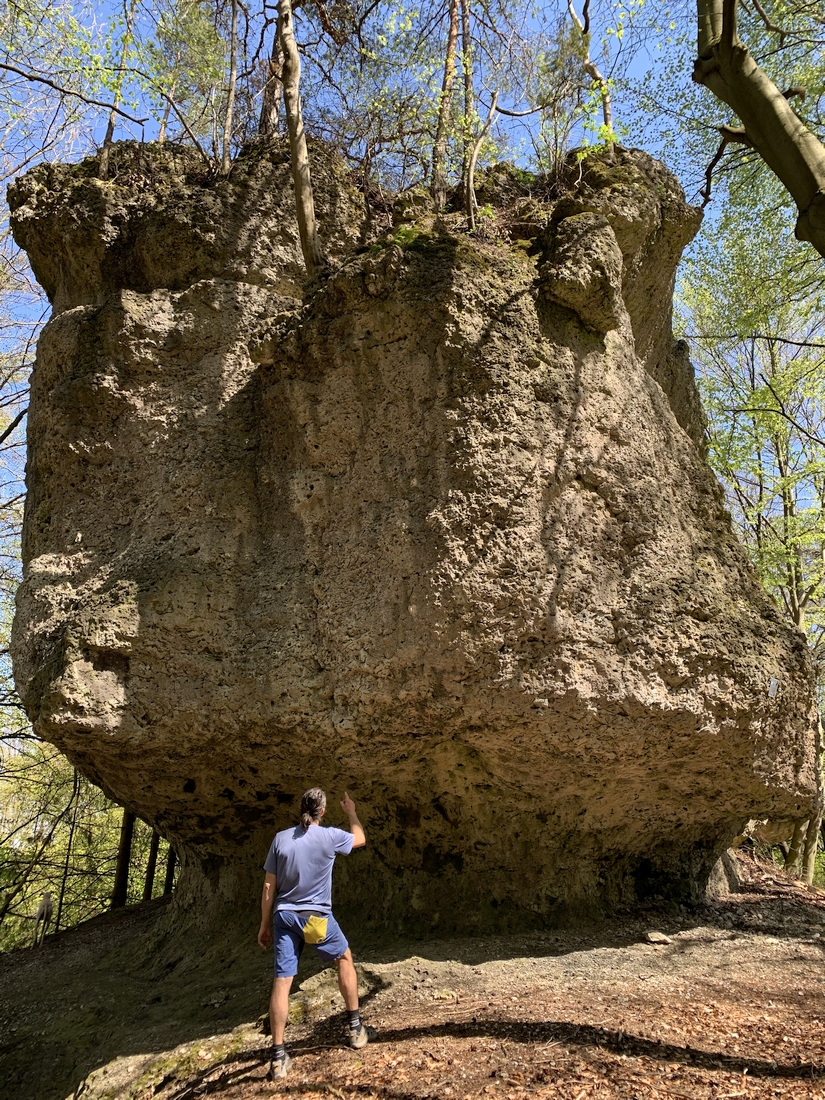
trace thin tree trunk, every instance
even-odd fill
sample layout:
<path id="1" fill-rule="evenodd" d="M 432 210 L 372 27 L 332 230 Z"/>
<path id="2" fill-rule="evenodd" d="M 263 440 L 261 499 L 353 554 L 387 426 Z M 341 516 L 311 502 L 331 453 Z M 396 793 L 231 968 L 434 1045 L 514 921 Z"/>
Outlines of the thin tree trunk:
<path id="1" fill-rule="evenodd" d="M 228 176 L 231 168 L 231 140 L 237 76 L 238 20 L 238 0 L 232 0 L 232 11 L 230 45 L 230 68 L 223 136 L 221 170 L 222 176 Z"/>
<path id="2" fill-rule="evenodd" d="M 150 844 L 150 848 L 145 877 L 143 896 L 143 901 L 148 901 L 152 898 L 156 868 L 159 843 L 160 838 L 158 832 L 153 830 Z"/>
<path id="3" fill-rule="evenodd" d="M 785 870 L 798 877 L 801 872 L 801 868 L 802 854 L 806 833 L 808 826 L 808 821 L 802 821 L 795 824 L 794 830 L 789 849 L 785 861 Z"/>
<path id="4" fill-rule="evenodd" d="M 784 185 L 797 205 L 796 237 L 808 241 L 825 257 L 825 145 L 805 126 L 784 95 L 757 64 L 737 34 L 737 0 L 697 0 L 698 56 L 694 64 L 693 81 L 704 85 L 736 114 L 743 124 L 742 130 L 719 127 L 724 141 L 736 141 L 754 149 Z"/>
<path id="5" fill-rule="evenodd" d="M 473 67 L 469 0 L 460 0 L 462 47 L 462 61 L 464 89 L 463 152 L 461 177 L 464 190 L 464 208 L 469 211 L 467 191 L 469 163 L 474 143 L 473 138 L 473 121 L 475 110 L 474 79 Z"/>
<path id="6" fill-rule="evenodd" d="M 449 24 L 442 89 L 439 102 L 436 133 L 433 146 L 431 192 L 435 211 L 439 213 L 444 210 L 446 203 L 447 182 L 446 177 L 446 157 L 449 122 L 451 117 L 451 102 L 456 70 L 456 53 L 459 17 L 459 0 L 450 0 L 449 13 Z"/>
<path id="7" fill-rule="evenodd" d="M 276 136 L 279 132 L 279 124 L 281 107 L 283 100 L 283 88 L 282 77 L 284 58 L 280 37 L 276 27 L 272 47 L 271 55 L 268 63 L 268 78 L 264 88 L 258 130 L 260 135 L 265 138 Z"/>
<path id="8" fill-rule="evenodd" d="M 73 786 L 72 799 L 74 803 L 72 820 L 61 882 L 57 911 L 55 919 L 55 934 L 60 928 L 70 862 L 71 852 L 76 826 L 79 798 L 79 776 L 75 768 L 73 778 Z"/>
<path id="9" fill-rule="evenodd" d="M 166 132 L 171 111 L 171 102 L 167 99 L 160 126 L 157 140 L 159 144 L 164 144 L 166 137 Z"/>
<path id="10" fill-rule="evenodd" d="M 100 157 L 98 175 L 101 180 L 106 180 L 108 176 L 110 153 L 113 138 L 116 115 L 116 109 L 120 103 L 123 78 L 123 71 L 132 37 L 134 18 L 138 0 L 132 0 L 127 16 L 127 22 L 120 62 L 121 73 L 118 78 L 114 96 Z"/>
<path id="11" fill-rule="evenodd" d="M 282 82 L 289 137 L 292 172 L 295 191 L 296 211 L 302 251 L 309 278 L 313 278 L 327 265 L 318 238 L 313 197 L 310 164 L 300 100 L 300 59 L 293 31 L 293 14 L 290 0 L 278 0 L 278 34 L 283 55 Z"/>
<path id="12" fill-rule="evenodd" d="M 821 714 L 818 712 L 816 726 L 816 763 L 818 782 L 818 799 L 817 810 L 810 822 L 806 835 L 803 856 L 803 877 L 809 885 L 813 884 L 816 868 L 816 857 L 823 821 L 823 814 L 824 796 L 822 780 L 823 746 L 823 728 Z"/>
<path id="13" fill-rule="evenodd" d="M 485 123 L 471 150 L 467 169 L 465 201 L 468 227 L 471 231 L 475 229 L 475 217 L 477 206 L 475 194 L 475 181 L 474 176 L 476 164 L 481 147 L 492 125 L 496 109 L 499 94 L 497 90 L 493 96 L 491 106 Z"/>
<path id="14" fill-rule="evenodd" d="M 174 849 L 170 843 L 167 855 L 163 895 L 166 896 L 172 893 L 174 884 L 174 879 L 176 863 L 176 854 Z"/>
<path id="15" fill-rule="evenodd" d="M 135 818 L 135 814 L 124 808 L 122 819 L 114 885 L 110 907 L 113 909 L 122 907 L 126 905 L 128 894 L 128 885 L 132 842 Z"/>
<path id="16" fill-rule="evenodd" d="M 822 810 L 821 807 L 816 816 L 810 819 L 806 832 L 802 856 L 802 872 L 804 880 L 809 885 L 813 883 L 816 866 L 816 856 L 818 845 L 820 829 L 822 822 Z"/>
<path id="17" fill-rule="evenodd" d="M 160 126 L 157 141 L 161 144 L 165 142 L 169 119 L 172 108 L 172 103 L 176 89 L 177 84 L 177 80 L 174 80 L 169 90 L 165 103 L 165 107 Z"/>
<path id="18" fill-rule="evenodd" d="M 590 56 L 590 37 L 589 2 L 586 1 L 583 7 L 583 18 L 579 18 L 572 0 L 568 0 L 568 12 L 581 35 L 585 51 L 583 65 L 584 70 L 598 88 L 601 102 L 604 128 L 607 134 L 613 136 L 612 105 L 609 84 Z M 615 151 L 611 141 L 608 145 L 608 156 L 611 162 L 615 160 Z"/>

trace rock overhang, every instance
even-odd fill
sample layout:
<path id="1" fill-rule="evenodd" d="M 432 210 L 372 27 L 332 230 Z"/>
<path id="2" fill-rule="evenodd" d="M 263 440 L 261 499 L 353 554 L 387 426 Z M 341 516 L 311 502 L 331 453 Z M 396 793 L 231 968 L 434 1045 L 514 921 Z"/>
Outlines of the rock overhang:
<path id="1" fill-rule="evenodd" d="M 195 213 L 216 203 L 218 232 L 206 259 L 175 254 L 161 271 L 170 217 L 140 171 L 155 151 L 128 150 L 111 186 L 62 168 L 36 169 L 13 193 L 13 228 L 48 283 L 56 309 L 41 338 L 32 385 L 25 566 L 14 636 L 15 675 L 36 728 L 114 795 L 176 841 L 191 868 L 259 864 L 268 833 L 289 822 L 303 787 L 317 783 L 358 797 L 370 835 L 369 870 L 345 873 L 350 898 L 376 921 L 443 924 L 482 896 L 477 923 L 512 924 L 671 888 L 694 897 L 718 852 L 753 813 L 802 817 L 816 795 L 810 669 L 802 636 L 787 626 L 748 568 L 700 449 L 701 413 L 686 361 L 669 334 L 674 262 L 699 221 L 662 168 L 641 154 L 622 153 L 616 170 L 591 165 L 578 191 L 556 203 L 530 252 L 430 226 L 357 250 L 361 206 L 335 163 L 321 160 L 320 216 L 342 259 L 304 301 L 283 151 L 249 159 L 223 192 L 190 173 L 184 198 L 164 180 L 177 223 L 205 232 Z M 136 249 L 141 279 L 122 277 Z"/>

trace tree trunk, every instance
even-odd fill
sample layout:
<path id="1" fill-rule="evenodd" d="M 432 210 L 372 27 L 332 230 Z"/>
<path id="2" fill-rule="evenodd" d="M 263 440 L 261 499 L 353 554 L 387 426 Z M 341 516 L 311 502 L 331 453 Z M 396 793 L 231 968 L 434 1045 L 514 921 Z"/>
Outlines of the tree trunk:
<path id="1" fill-rule="evenodd" d="M 173 892 L 174 880 L 176 862 L 176 854 L 174 849 L 170 844 L 167 855 L 166 867 L 163 893 L 165 897 Z"/>
<path id="2" fill-rule="evenodd" d="M 321 249 L 316 224 L 309 157 L 302 115 L 299 86 L 300 78 L 300 59 L 293 31 L 293 14 L 290 0 L 278 0 L 278 35 L 283 56 L 282 82 L 289 137 L 292 172 L 295 191 L 296 209 L 302 252 L 309 277 L 314 278 L 326 265 L 326 260 Z"/>
<path id="3" fill-rule="evenodd" d="M 808 827 L 808 821 L 802 821 L 795 824 L 794 830 L 785 862 L 785 870 L 796 877 L 800 876 L 802 863 L 802 853 L 806 834 Z"/>
<path id="4" fill-rule="evenodd" d="M 462 60 L 464 91 L 463 147 L 462 170 L 463 204 L 469 216 L 472 204 L 468 191 L 469 175 L 469 163 L 474 144 L 473 135 L 475 106 L 474 83 L 469 0 L 460 0 L 462 47 Z"/>
<path id="5" fill-rule="evenodd" d="M 122 819 L 115 879 L 110 908 L 114 909 L 125 906 L 127 901 L 128 891 L 128 884 L 132 842 L 135 818 L 135 814 L 124 809 Z"/>
<path id="6" fill-rule="evenodd" d="M 148 901 L 152 899 L 157 859 L 160 836 L 157 832 L 153 829 L 145 877 L 143 896 L 143 901 Z"/>
<path id="7" fill-rule="evenodd" d="M 110 113 L 99 162 L 98 176 L 102 180 L 106 180 L 108 175 L 110 151 L 113 140 L 114 129 L 116 117 L 116 108 L 120 103 L 123 78 L 123 71 L 132 37 L 134 18 L 138 0 L 132 0 L 127 16 L 126 31 L 120 61 L 121 72 L 118 77 L 113 102 L 113 107 Z"/>
<path id="8" fill-rule="evenodd" d="M 173 80 L 168 93 L 168 97 L 165 102 L 165 106 L 159 130 L 157 141 L 160 145 L 165 142 L 172 105 L 177 85 L 177 80 Z"/>
<path id="9" fill-rule="evenodd" d="M 577 13 L 572 0 L 568 0 L 568 11 L 582 38 L 584 52 L 583 69 L 598 88 L 602 109 L 604 131 L 609 135 L 613 135 L 612 106 L 609 84 L 590 56 L 590 34 L 589 1 L 584 4 L 581 19 Z M 615 152 L 612 141 L 608 139 L 607 156 L 611 163 L 615 161 Z"/>
<path id="10" fill-rule="evenodd" d="M 231 169 L 231 139 L 237 76 L 238 20 L 238 0 L 232 0 L 232 11 L 230 45 L 230 69 L 222 147 L 221 175 L 228 176 Z"/>
<path id="11" fill-rule="evenodd" d="M 71 853 L 76 827 L 79 799 L 79 775 L 75 768 L 73 778 L 73 785 L 72 800 L 74 804 L 73 813 L 66 853 L 55 921 L 55 933 L 60 929 L 67 883 L 70 864 Z"/>
<path id="12" fill-rule="evenodd" d="M 261 137 L 268 138 L 278 134 L 283 91 L 282 76 L 284 61 L 284 56 L 277 27 L 273 39 L 271 55 L 268 64 L 268 78 L 264 88 L 258 130 Z"/>
<path id="13" fill-rule="evenodd" d="M 825 146 L 806 128 L 786 98 L 753 59 L 748 49 L 739 39 L 736 26 L 737 0 L 697 0 L 698 55 L 693 72 L 693 81 L 703 84 L 720 100 L 732 109 L 744 125 L 740 132 L 721 127 L 722 138 L 743 143 L 754 149 L 781 181 L 795 201 L 799 213 L 795 231 L 798 239 L 808 241 L 825 257 Z"/>
<path id="14" fill-rule="evenodd" d="M 818 797 L 817 810 L 811 820 L 806 834 L 802 865 L 804 879 L 809 885 L 813 884 L 816 868 L 816 857 L 820 836 L 823 825 L 823 806 L 825 801 L 822 783 L 823 773 L 823 728 L 821 714 L 818 712 L 816 726 L 816 753 L 818 784 Z"/>
<path id="15" fill-rule="evenodd" d="M 450 0 L 449 13 L 449 25 L 442 90 L 439 103 L 436 133 L 433 146 L 431 192 L 435 211 L 439 213 L 444 210 L 446 203 L 447 182 L 446 177 L 446 159 L 448 128 L 451 115 L 451 102 L 456 70 L 456 50 L 458 34 L 459 12 L 459 0 Z"/>
<path id="16" fill-rule="evenodd" d="M 809 821 L 805 837 L 802 858 L 802 872 L 804 880 L 809 885 L 813 884 L 816 867 L 816 856 L 818 845 L 820 829 L 822 822 L 822 809 Z"/>
<path id="17" fill-rule="evenodd" d="M 475 230 L 475 215 L 477 207 L 475 192 L 475 168 L 480 149 L 492 125 L 496 110 L 499 92 L 495 91 L 487 119 L 478 137 L 475 141 L 471 150 L 468 163 L 465 186 L 466 187 L 465 204 L 469 231 Z"/>

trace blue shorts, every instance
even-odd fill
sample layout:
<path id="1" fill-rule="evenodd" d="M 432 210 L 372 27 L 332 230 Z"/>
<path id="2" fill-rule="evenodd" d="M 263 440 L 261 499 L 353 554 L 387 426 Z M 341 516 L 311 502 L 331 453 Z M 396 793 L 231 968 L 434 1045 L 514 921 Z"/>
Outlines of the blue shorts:
<path id="1" fill-rule="evenodd" d="M 309 911 L 298 911 L 280 910 L 275 912 L 273 921 L 275 977 L 293 977 L 297 974 L 299 959 L 305 943 L 309 943 L 314 946 L 319 956 L 326 962 L 335 962 L 348 951 L 348 943 L 332 914 Z"/>

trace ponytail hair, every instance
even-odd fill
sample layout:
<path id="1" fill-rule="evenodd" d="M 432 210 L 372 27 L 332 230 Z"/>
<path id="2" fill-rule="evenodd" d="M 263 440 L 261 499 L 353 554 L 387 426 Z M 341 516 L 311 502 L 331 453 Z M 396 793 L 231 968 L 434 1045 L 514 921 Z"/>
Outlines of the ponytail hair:
<path id="1" fill-rule="evenodd" d="M 326 807 L 326 795 L 322 789 L 317 787 L 307 790 L 303 795 L 301 801 L 301 827 L 306 831 L 312 823 L 318 823 Z"/>

